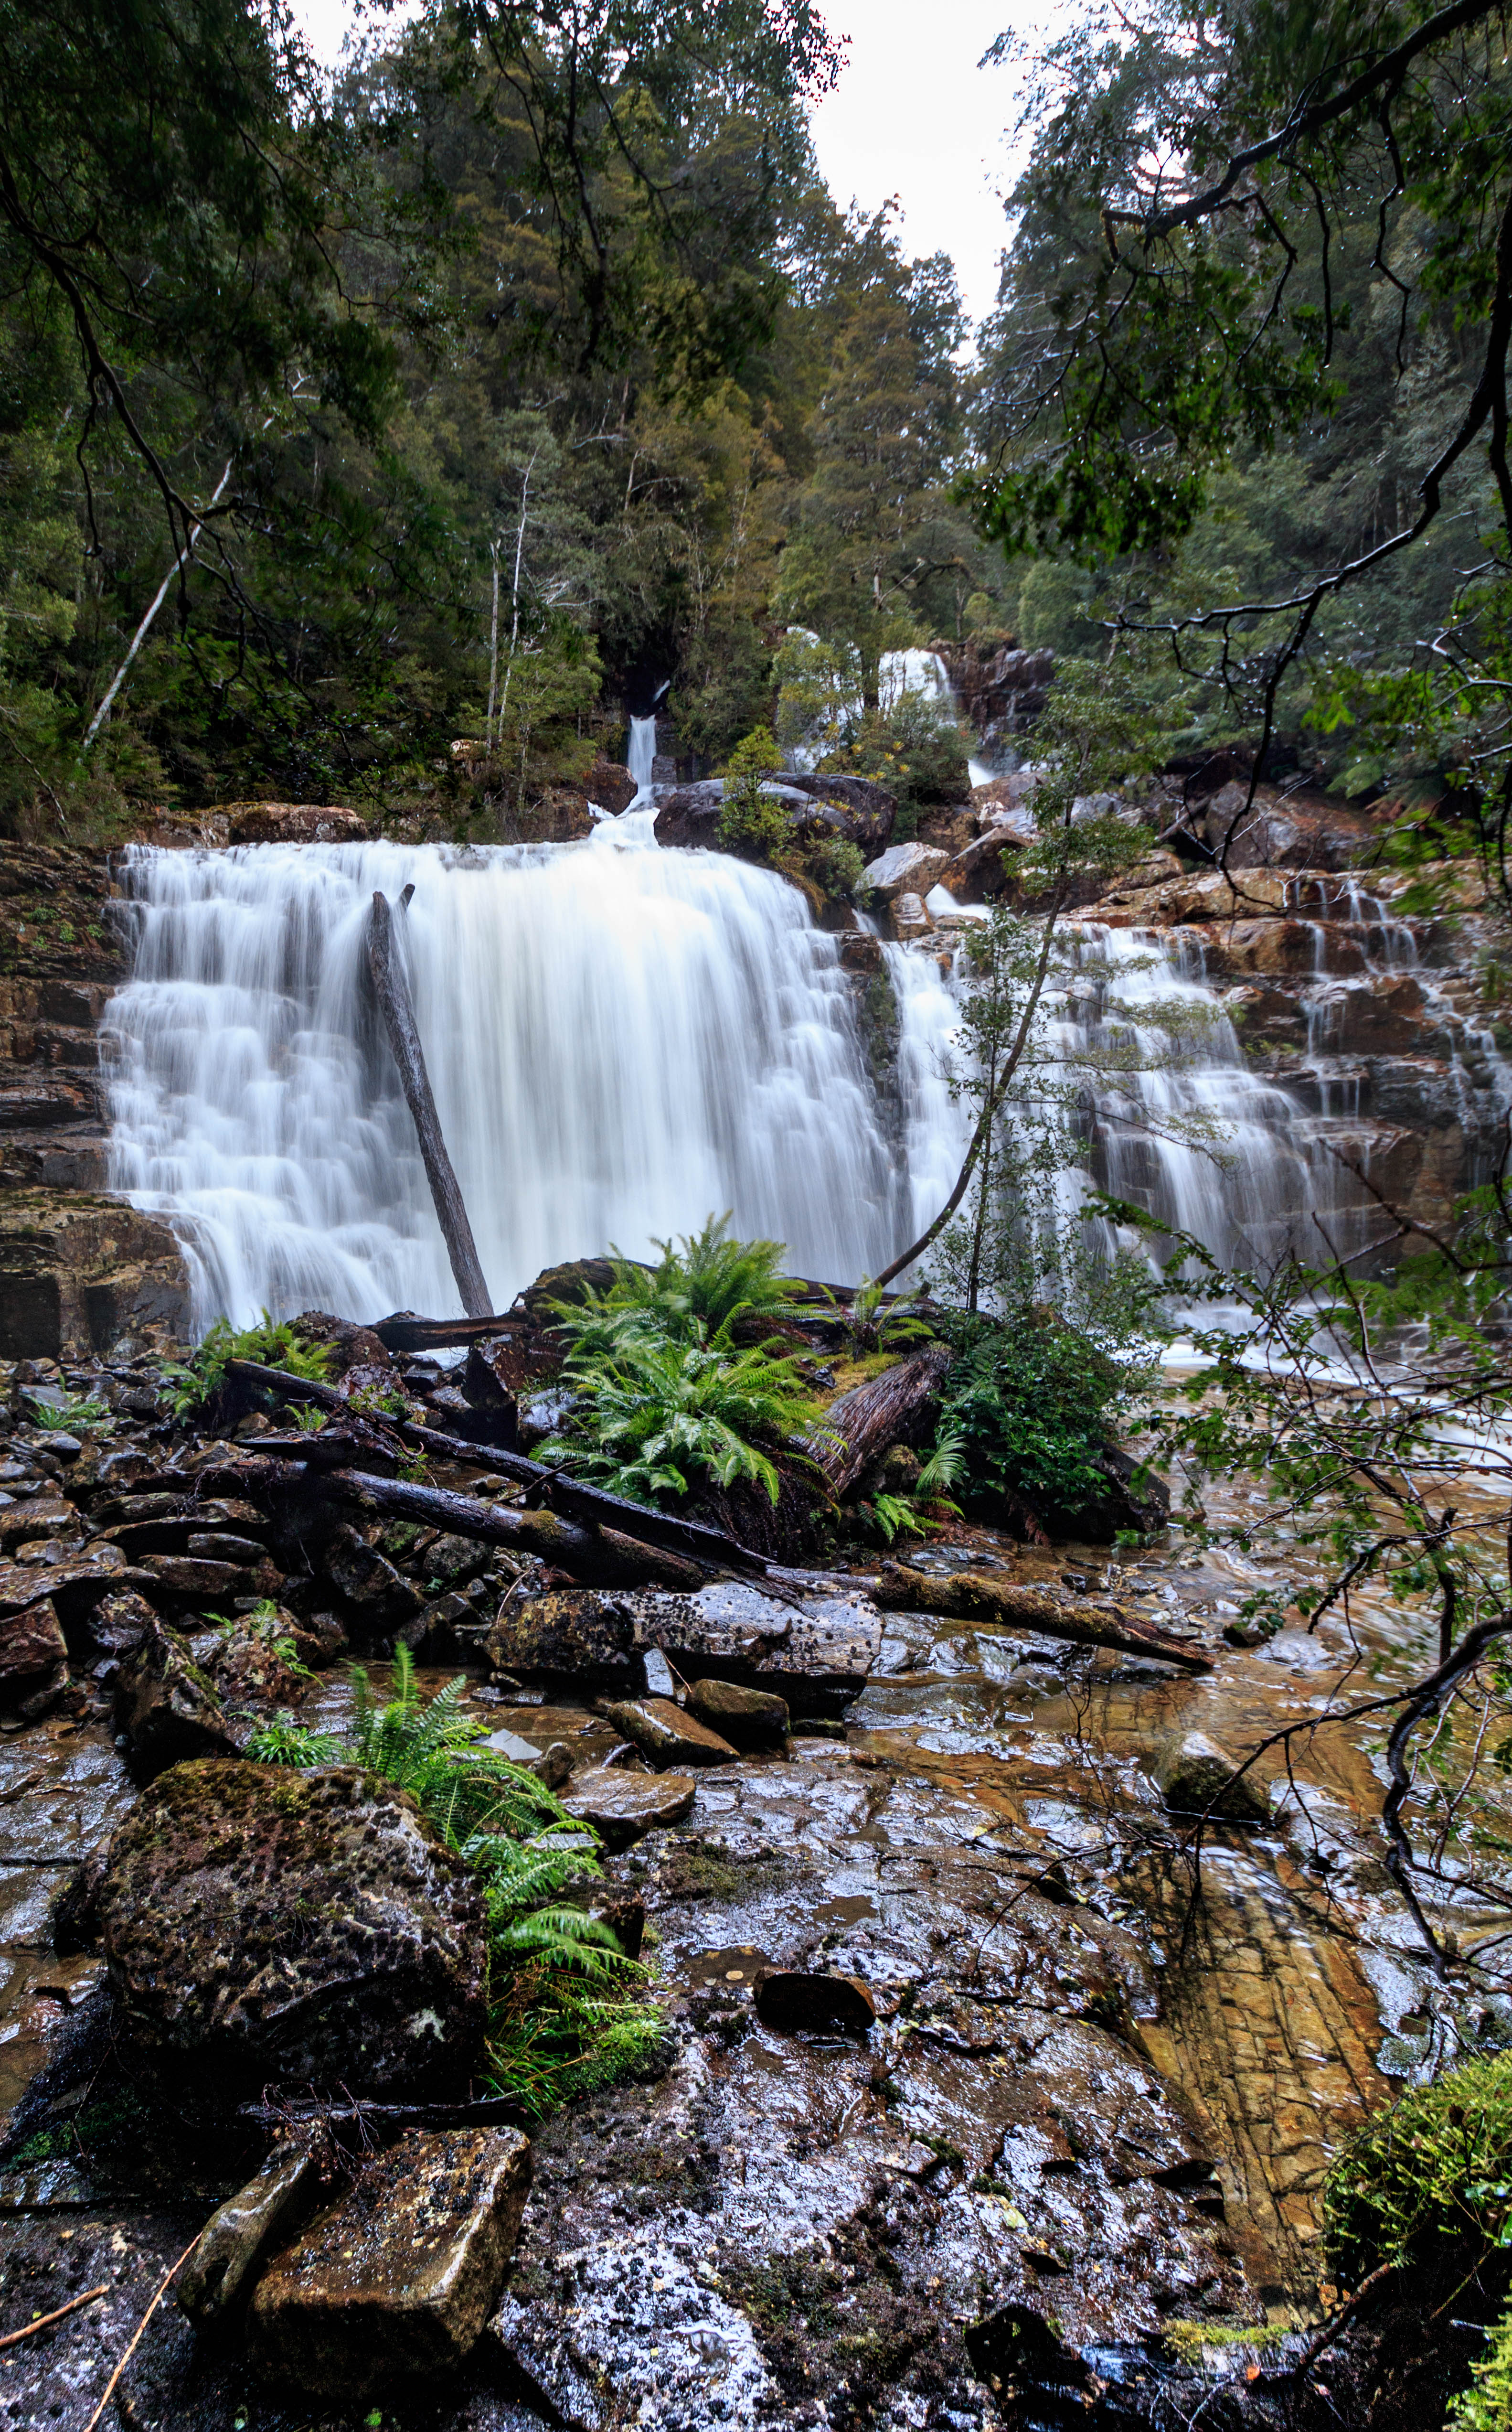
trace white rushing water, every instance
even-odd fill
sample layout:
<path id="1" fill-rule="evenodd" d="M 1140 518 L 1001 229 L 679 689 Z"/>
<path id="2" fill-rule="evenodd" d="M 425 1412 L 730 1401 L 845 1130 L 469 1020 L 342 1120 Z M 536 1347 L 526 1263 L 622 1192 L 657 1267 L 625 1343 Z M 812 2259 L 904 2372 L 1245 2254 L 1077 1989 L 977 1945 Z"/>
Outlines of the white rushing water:
<path id="1" fill-rule="evenodd" d="M 652 785 L 656 749 L 656 720 L 654 716 L 630 718 L 626 766 L 637 788 L 635 799 L 637 803 L 648 798 Z"/>
<path id="2" fill-rule="evenodd" d="M 843 1279 L 878 1269 L 899 1244 L 907 1193 L 879 1122 L 836 941 L 813 927 L 802 897 L 778 877 L 724 855 L 659 851 L 647 810 L 603 822 L 585 845 L 467 851 L 387 844 L 244 848 L 223 853 L 133 852 L 126 877 L 141 925 L 133 978 L 109 1004 L 105 1025 L 111 1073 L 111 1186 L 175 1222 L 193 1268 L 196 1322 L 317 1307 L 369 1320 L 402 1306 L 439 1315 L 459 1307 L 398 1080 L 363 984 L 365 929 L 373 892 L 415 894 L 398 922 L 436 1102 L 496 1307 L 550 1263 L 618 1246 L 633 1255 L 729 1208 L 737 1231 L 785 1241 L 796 1271 Z"/>

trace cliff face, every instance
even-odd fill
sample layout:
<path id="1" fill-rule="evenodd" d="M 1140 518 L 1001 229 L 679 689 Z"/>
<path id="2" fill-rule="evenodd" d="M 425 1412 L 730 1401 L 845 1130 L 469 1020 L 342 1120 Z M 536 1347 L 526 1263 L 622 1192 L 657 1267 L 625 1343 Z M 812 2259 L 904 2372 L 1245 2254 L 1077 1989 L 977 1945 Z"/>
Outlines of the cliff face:
<path id="1" fill-rule="evenodd" d="M 127 956 L 107 856 L 62 847 L 0 843 L 0 1359 L 46 1359 L 109 1350 L 125 1336 L 177 1332 L 187 1312 L 187 1279 L 177 1245 L 167 1226 L 107 1195 L 107 1128 L 98 1027 L 106 1002 L 126 973 Z"/>

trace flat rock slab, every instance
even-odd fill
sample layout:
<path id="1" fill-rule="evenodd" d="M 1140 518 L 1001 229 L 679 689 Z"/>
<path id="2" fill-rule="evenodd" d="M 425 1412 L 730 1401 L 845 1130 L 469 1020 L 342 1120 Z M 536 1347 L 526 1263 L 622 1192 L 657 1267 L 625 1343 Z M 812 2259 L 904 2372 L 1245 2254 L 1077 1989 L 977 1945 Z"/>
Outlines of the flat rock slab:
<path id="1" fill-rule="evenodd" d="M 683 1714 L 670 1698 L 647 1697 L 613 1703 L 606 1708 L 607 1718 L 659 1769 L 680 1765 L 720 1765 L 737 1761 L 738 1749 L 693 1714 Z"/>
<path id="2" fill-rule="evenodd" d="M 563 1802 L 570 1816 L 595 1826 L 612 1849 L 627 1846 L 652 1830 L 665 1828 L 682 1820 L 692 1809 L 697 1790 L 696 1779 L 683 1773 L 666 1772 L 654 1775 L 630 1772 L 619 1766 L 608 1766 L 578 1774 L 564 1793 Z"/>
<path id="3" fill-rule="evenodd" d="M 486 2018 L 486 1926 L 481 1899 L 468 1869 L 435 1838 L 410 1799 L 351 1766 L 307 1772 L 222 1759 L 177 1765 L 156 1781 L 109 1841 L 96 1909 L 98 1931 L 127 2037 L 146 2065 L 180 2084 L 200 2079 L 222 2094 L 272 2082 L 367 2090 L 454 2090 L 479 2067 Z"/>
<path id="4" fill-rule="evenodd" d="M 250 2356 L 261 2372 L 308 2392 L 348 2404 L 364 2400 L 395 2381 L 452 2371 L 465 2361 L 500 2291 L 531 2179 L 531 2147 L 523 2134 L 492 2130 L 457 2130 L 409 2136 L 367 2164 L 352 2191 L 316 2221 L 262 2278 L 253 2302 L 249 2328 Z"/>
<path id="5" fill-rule="evenodd" d="M 781 1696 L 793 1711 L 838 1712 L 861 1694 L 881 1654 L 882 1618 L 869 1596 L 856 1590 L 809 1596 L 784 1602 L 743 1581 L 721 1581 L 690 1596 L 644 1592 L 635 1596 L 637 1637 L 644 1647 L 661 1647 L 683 1677 L 728 1677 Z"/>

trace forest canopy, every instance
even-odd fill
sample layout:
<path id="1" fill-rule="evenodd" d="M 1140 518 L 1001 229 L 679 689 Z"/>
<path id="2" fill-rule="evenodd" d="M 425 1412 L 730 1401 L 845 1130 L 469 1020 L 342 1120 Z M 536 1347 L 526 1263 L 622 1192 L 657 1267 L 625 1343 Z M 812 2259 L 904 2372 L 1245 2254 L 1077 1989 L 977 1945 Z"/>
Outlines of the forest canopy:
<path id="1" fill-rule="evenodd" d="M 659 695 L 688 768 L 720 768 L 745 736 L 822 730 L 863 770 L 940 751 L 932 733 L 878 731 L 885 654 L 939 641 L 985 658 L 1010 645 L 1127 671 L 1176 751 L 1241 740 L 1257 768 L 1303 768 L 1362 797 L 1432 805 L 1450 841 L 1499 844 L 1509 803 L 1506 353 L 1512 324 L 1512 132 L 1502 13 L 1477 8 L 1094 8 L 1030 63 L 1026 166 L 1008 203 L 998 309 L 971 340 L 948 257 L 910 260 L 889 213 L 846 215 L 816 171 L 807 116 L 843 60 L 812 0 L 465 1 L 367 19 L 363 46 L 332 76 L 269 0 L 52 0 L 0 9 L 0 515 L 8 573 L 0 639 L 0 822 L 23 834 L 125 834 L 154 804 L 193 809 L 261 792 L 419 815 L 442 833 L 511 835 L 553 782 L 579 780 Z"/>

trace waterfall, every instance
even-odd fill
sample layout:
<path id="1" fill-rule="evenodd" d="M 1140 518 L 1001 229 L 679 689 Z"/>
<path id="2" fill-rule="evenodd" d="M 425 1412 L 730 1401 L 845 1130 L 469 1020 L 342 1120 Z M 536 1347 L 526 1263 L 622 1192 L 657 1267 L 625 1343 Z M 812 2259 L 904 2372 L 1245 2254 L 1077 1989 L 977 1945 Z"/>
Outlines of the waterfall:
<path id="1" fill-rule="evenodd" d="M 897 1248 L 907 1211 L 860 1044 L 853 995 L 834 939 L 813 927 L 803 898 L 777 876 L 724 855 L 658 851 L 648 811 L 630 812 L 579 846 L 456 850 L 432 846 L 260 846 L 210 853 L 133 849 L 124 873 L 138 929 L 133 978 L 109 1003 L 104 1027 L 112 1120 L 110 1186 L 173 1220 L 191 1268 L 195 1323 L 317 1306 L 366 1320 L 404 1306 L 441 1315 L 458 1305 L 407 1109 L 362 982 L 371 893 L 416 890 L 398 924 L 437 1105 L 496 1307 L 549 1264 L 617 1244 L 631 1256 L 729 1208 L 738 1232 L 785 1241 L 795 1271 L 842 1279 L 877 1270 Z"/>
<path id="2" fill-rule="evenodd" d="M 627 768 L 637 788 L 635 799 L 637 803 L 647 797 L 652 784 L 656 751 L 656 719 L 653 716 L 630 718 Z"/>

